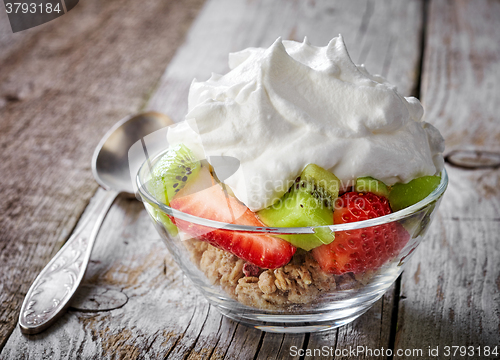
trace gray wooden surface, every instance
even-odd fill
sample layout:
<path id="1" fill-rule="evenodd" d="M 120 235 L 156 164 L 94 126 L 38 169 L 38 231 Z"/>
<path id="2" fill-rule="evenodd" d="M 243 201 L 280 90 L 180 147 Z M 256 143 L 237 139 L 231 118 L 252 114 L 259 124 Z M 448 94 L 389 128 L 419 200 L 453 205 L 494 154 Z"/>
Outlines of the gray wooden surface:
<path id="1" fill-rule="evenodd" d="M 475 346 L 476 356 L 455 357 L 477 359 L 477 346 L 500 346 L 500 205 L 498 168 L 466 169 L 447 165 L 451 182 L 433 226 L 400 279 L 371 310 L 351 324 L 326 333 L 287 335 L 263 333 L 227 320 L 210 307 L 182 275 L 150 223 L 141 203 L 120 197 L 112 207 L 101 229 L 78 302 L 51 328 L 39 335 L 23 336 L 15 324 L 22 298 L 36 275 L 105 193 L 92 180 L 90 165 L 91 152 L 108 127 L 125 115 L 145 108 L 163 111 L 179 122 L 186 111 L 186 94 L 192 78 L 207 79 L 211 72 L 227 71 L 227 53 L 250 46 L 268 46 L 279 36 L 300 41 L 306 35 L 314 45 L 322 45 L 341 32 L 355 63 L 365 63 L 369 71 L 386 76 L 403 94 L 420 96 L 426 108 L 426 120 L 436 125 L 446 138 L 447 150 L 483 150 L 500 152 L 500 43 L 500 1 L 413 1 L 298 1 L 232 0 L 131 2 L 85 0 L 66 16 L 39 27 L 16 34 L 9 33 L 5 14 L 0 9 L 0 141 L 5 159 L 0 165 L 0 252 L 0 359 L 78 358 L 181 359 L 276 359 L 355 358 L 348 356 L 320 356 L 313 351 L 325 346 L 340 350 L 360 345 L 373 349 L 423 350 L 423 358 L 445 358 L 445 346 Z M 293 349 L 311 350 L 311 356 L 294 356 Z M 439 348 L 440 356 L 428 356 L 428 348 Z M 92 308 L 90 299 L 96 299 L 102 306 Z M 384 359 L 388 356 L 358 356 L 362 358 Z M 420 357 L 394 355 L 399 359 Z"/>

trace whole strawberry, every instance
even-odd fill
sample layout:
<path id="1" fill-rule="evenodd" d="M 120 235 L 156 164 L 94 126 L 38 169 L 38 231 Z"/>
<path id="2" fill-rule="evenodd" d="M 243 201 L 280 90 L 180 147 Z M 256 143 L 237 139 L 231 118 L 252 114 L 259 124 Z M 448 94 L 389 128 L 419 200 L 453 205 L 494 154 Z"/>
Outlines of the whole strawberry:
<path id="1" fill-rule="evenodd" d="M 388 260 L 396 256 L 409 240 L 409 234 L 399 223 L 394 222 L 362 229 L 336 232 L 334 241 L 327 245 L 323 245 L 312 250 L 313 256 L 319 264 L 323 271 L 340 275 L 348 272 L 359 273 L 369 270 L 375 270 Z M 336 200 L 334 215 L 334 225 L 366 220 L 392 213 L 387 198 L 370 193 L 347 192 Z"/>

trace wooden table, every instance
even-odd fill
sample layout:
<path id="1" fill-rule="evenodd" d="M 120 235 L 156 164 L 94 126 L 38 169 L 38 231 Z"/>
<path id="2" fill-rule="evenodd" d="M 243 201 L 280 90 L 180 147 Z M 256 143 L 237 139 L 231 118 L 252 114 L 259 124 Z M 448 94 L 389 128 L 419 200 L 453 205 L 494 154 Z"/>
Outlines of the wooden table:
<path id="1" fill-rule="evenodd" d="M 341 350 L 362 346 L 373 350 L 392 349 L 394 356 L 365 354 L 356 358 L 434 359 L 484 358 L 485 346 L 500 352 L 500 167 L 490 165 L 478 151 L 490 151 L 492 159 L 500 155 L 500 2 L 481 0 L 342 1 L 266 0 L 108 1 L 84 0 L 65 16 L 38 27 L 12 35 L 4 10 L 0 10 L 0 145 L 3 160 L 0 164 L 0 359 L 89 359 L 112 358 L 141 359 L 272 359 L 355 358 L 351 353 L 321 357 L 317 349 Z M 451 180 L 436 220 L 400 279 L 370 311 L 349 325 L 324 333 L 289 335 L 264 333 L 226 319 L 217 313 L 185 279 L 157 235 L 140 202 L 119 197 L 110 211 L 99 234 L 79 300 L 54 326 L 39 335 L 23 336 L 16 323 L 21 303 L 34 278 L 102 198 L 104 193 L 93 180 L 90 168 L 92 151 L 108 128 L 125 115 L 149 108 L 164 112 L 180 122 L 186 111 L 186 95 L 192 78 L 207 79 L 211 72 L 227 72 L 227 53 L 251 46 L 269 46 L 278 36 L 301 41 L 306 34 L 311 43 L 322 46 L 339 33 L 343 33 L 353 61 L 366 64 L 369 71 L 386 76 L 403 94 L 419 96 L 426 109 L 426 120 L 438 127 L 446 139 L 446 154 L 463 166 L 445 165 Z M 445 356 L 446 346 L 474 346 L 474 356 Z M 112 310 L 101 311 L 103 305 L 116 304 Z"/>

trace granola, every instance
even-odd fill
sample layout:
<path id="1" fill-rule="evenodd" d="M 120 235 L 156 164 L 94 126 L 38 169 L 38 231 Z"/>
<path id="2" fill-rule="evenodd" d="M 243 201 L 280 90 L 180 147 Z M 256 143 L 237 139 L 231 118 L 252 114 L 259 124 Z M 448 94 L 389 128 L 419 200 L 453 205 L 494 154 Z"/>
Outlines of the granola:
<path id="1" fill-rule="evenodd" d="M 215 247 L 205 242 L 193 239 L 182 241 L 190 253 L 192 262 L 201 270 L 212 284 L 218 285 L 234 299 L 246 305 L 262 309 L 279 309 L 292 305 L 309 304 L 314 302 L 320 295 L 337 290 L 344 290 L 356 288 L 367 281 L 367 277 L 357 279 L 354 275 L 348 273 L 341 276 L 337 276 L 323 272 L 317 263 L 308 252 L 298 250 L 289 264 L 274 270 L 256 268 L 238 257 Z"/>

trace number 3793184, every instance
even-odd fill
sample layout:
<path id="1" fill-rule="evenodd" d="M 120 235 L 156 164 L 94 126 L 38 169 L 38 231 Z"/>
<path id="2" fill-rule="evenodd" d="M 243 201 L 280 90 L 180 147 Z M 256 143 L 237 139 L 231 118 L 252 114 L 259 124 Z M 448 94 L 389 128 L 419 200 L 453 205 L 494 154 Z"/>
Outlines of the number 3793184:
<path id="1" fill-rule="evenodd" d="M 492 356 L 497 357 L 499 353 L 497 346 L 492 347 L 488 346 L 444 346 L 444 356 L 453 356 L 451 357 L 459 356 L 463 357 L 464 356 L 479 356 L 488 357 Z"/>
<path id="2" fill-rule="evenodd" d="M 53 4 L 49 2 L 45 3 L 41 3 L 15 2 L 5 2 L 6 11 L 8 14 L 15 13 L 25 13 L 23 14 L 32 13 L 32 14 L 39 13 L 37 14 L 45 13 L 49 14 L 54 12 L 59 13 L 63 11 L 60 7 L 60 3 Z"/>

